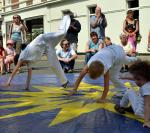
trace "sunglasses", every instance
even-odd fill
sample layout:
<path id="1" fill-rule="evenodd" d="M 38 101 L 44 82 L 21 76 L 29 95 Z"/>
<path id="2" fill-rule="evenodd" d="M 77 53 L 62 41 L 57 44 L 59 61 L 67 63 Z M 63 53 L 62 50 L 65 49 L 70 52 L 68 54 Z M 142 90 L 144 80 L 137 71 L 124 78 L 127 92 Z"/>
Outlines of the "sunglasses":
<path id="1" fill-rule="evenodd" d="M 13 17 L 13 19 L 19 19 L 19 17 Z"/>
<path id="2" fill-rule="evenodd" d="M 62 44 L 65 45 L 69 45 L 69 43 L 64 43 L 66 44 Z"/>

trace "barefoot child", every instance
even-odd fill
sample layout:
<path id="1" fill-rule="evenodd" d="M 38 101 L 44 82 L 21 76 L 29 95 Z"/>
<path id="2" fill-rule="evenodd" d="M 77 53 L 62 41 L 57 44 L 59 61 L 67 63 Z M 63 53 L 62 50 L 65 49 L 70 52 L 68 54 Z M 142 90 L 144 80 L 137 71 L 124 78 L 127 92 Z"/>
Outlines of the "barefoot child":
<path id="1" fill-rule="evenodd" d="M 144 122 L 143 126 L 145 127 L 145 126 L 150 128 L 150 62 L 146 61 L 137 61 L 129 67 L 129 72 L 133 75 L 133 79 L 134 79 L 136 84 L 140 87 L 139 89 L 138 96 L 133 89 L 129 89 L 125 94 L 121 100 L 120 103 L 120 105 L 115 105 L 115 109 L 120 113 L 124 114 L 126 110 L 127 112 L 128 110 L 128 104 L 130 103 L 133 110 L 134 114 L 140 117 L 144 118 Z"/>
<path id="2" fill-rule="evenodd" d="M 113 83 L 116 88 L 121 95 L 124 94 L 127 89 L 124 85 L 119 78 L 119 72 L 122 65 L 122 64 L 131 62 L 132 61 L 136 60 L 136 58 L 134 57 L 127 57 L 122 47 L 118 45 L 112 44 L 110 39 L 109 37 L 105 37 L 104 42 L 106 46 L 98 52 L 93 56 L 91 58 L 88 63 L 83 69 L 80 74 L 75 83 L 73 91 L 69 94 L 71 95 L 76 93 L 79 85 L 84 76 L 88 73 L 90 78 L 95 79 L 104 74 L 104 90 L 102 95 L 101 98 L 98 99 L 98 102 L 104 102 L 106 97 L 109 90 L 109 78 Z"/>
<path id="3" fill-rule="evenodd" d="M 46 53 L 50 67 L 57 76 L 59 77 L 63 87 L 65 88 L 67 86 L 68 82 L 68 81 L 63 71 L 57 58 L 55 50 L 55 46 L 62 40 L 66 33 L 69 27 L 70 23 L 70 19 L 69 15 L 65 15 L 61 23 L 58 31 L 57 32 L 53 32 L 49 33 L 41 34 L 34 39 L 30 44 L 28 44 L 26 48 L 22 51 L 20 55 L 19 60 L 9 79 L 8 80 L 7 84 L 10 85 L 11 81 L 18 70 L 22 64 L 26 63 L 28 67 L 28 73 L 26 85 L 26 90 L 30 89 L 29 88 L 32 72 L 32 64 L 36 61 L 40 60 L 43 53 L 46 52 Z"/>
<path id="4" fill-rule="evenodd" d="M 12 40 L 8 40 L 6 46 L 7 46 L 5 50 L 6 52 L 6 56 L 5 63 L 7 68 L 7 72 L 10 73 L 11 71 L 10 70 L 10 66 L 14 61 L 15 53 L 15 49 L 13 48 L 14 44 L 14 41 Z"/>

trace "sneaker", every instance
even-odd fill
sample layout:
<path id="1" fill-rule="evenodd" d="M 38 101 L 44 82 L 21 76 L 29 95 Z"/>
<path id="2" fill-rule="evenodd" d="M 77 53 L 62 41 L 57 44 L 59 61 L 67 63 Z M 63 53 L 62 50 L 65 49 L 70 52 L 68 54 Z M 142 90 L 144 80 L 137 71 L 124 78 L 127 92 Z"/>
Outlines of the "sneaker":
<path id="1" fill-rule="evenodd" d="M 114 107 L 115 110 L 121 114 L 125 114 L 125 109 L 123 107 L 119 107 L 121 106 L 116 104 Z"/>
<path id="2" fill-rule="evenodd" d="M 69 73 L 73 73 L 73 69 L 69 69 L 68 72 Z"/>
<path id="3" fill-rule="evenodd" d="M 134 113 L 133 108 L 130 106 L 126 108 L 124 108 L 126 112 L 133 113 Z"/>
<path id="4" fill-rule="evenodd" d="M 69 69 L 68 67 L 64 67 L 64 69 L 63 67 L 64 73 L 68 73 Z"/>
<path id="5" fill-rule="evenodd" d="M 61 85 L 61 87 L 66 88 L 68 86 L 69 82 L 68 80 L 65 84 Z"/>

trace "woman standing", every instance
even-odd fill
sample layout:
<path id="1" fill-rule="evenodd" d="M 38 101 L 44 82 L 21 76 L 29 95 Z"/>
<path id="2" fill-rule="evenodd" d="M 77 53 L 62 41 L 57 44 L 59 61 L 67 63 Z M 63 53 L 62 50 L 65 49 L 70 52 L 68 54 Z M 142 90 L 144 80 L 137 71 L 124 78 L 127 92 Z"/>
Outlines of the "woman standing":
<path id="1" fill-rule="evenodd" d="M 136 48 L 137 42 L 136 41 L 139 30 L 139 25 L 138 21 L 133 18 L 134 12 L 132 10 L 128 10 L 127 12 L 127 16 L 125 20 L 124 19 L 123 27 L 123 31 L 126 35 L 127 33 L 128 39 L 128 43 L 132 45 L 133 49 L 135 49 L 136 52 Z"/>
<path id="2" fill-rule="evenodd" d="M 18 15 L 14 15 L 13 17 L 13 21 L 10 26 L 9 35 L 9 39 L 13 40 L 15 43 L 15 49 L 16 55 L 14 59 L 14 64 L 16 65 L 18 61 L 19 55 L 21 51 L 21 44 L 25 42 L 26 40 L 26 31 L 24 27 L 21 22 L 21 17 Z"/>

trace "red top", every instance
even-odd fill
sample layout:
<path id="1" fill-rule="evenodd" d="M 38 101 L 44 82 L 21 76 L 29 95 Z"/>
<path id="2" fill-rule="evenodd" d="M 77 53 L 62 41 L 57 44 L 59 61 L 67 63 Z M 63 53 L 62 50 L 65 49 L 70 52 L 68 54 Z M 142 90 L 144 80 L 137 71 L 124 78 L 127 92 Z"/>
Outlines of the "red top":
<path id="1" fill-rule="evenodd" d="M 0 56 L 3 56 L 3 51 L 5 51 L 3 47 L 0 47 Z"/>

